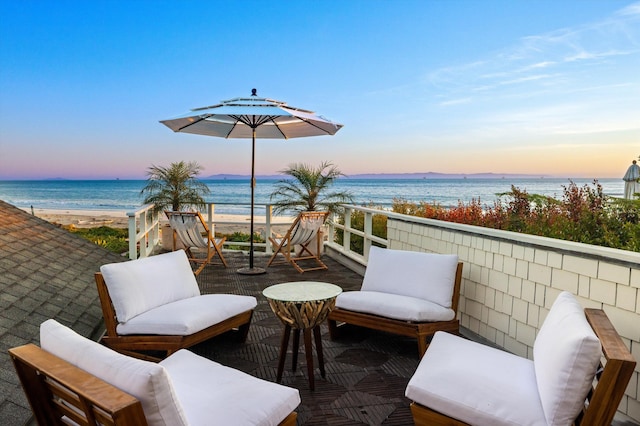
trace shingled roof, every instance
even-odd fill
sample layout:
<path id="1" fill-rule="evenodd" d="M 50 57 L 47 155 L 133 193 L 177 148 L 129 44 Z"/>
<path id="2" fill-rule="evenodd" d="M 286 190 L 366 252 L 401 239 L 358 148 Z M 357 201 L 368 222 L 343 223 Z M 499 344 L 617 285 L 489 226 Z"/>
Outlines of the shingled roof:
<path id="1" fill-rule="evenodd" d="M 54 318 L 85 336 L 94 338 L 101 330 L 102 316 L 93 274 L 102 264 L 122 261 L 126 259 L 52 224 L 0 200 L 0 424 L 22 425 L 31 418 L 31 411 L 7 352 L 10 348 L 29 343 L 39 344 L 39 324 L 47 319 Z"/>

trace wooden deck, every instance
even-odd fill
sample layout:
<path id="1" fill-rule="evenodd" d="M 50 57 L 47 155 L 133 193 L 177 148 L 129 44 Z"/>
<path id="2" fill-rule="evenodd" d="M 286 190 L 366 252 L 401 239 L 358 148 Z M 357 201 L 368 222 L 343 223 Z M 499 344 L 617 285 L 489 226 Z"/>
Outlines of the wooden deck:
<path id="1" fill-rule="evenodd" d="M 315 360 L 315 391 L 309 390 L 303 345 L 299 348 L 298 365 L 294 373 L 291 368 L 291 352 L 287 356 L 282 383 L 299 389 L 302 401 L 298 409 L 298 425 L 411 425 L 412 421 L 408 400 L 404 396 L 405 388 L 419 361 L 416 340 L 374 331 L 347 326 L 339 340 L 330 341 L 326 324 L 321 327 L 326 371 L 326 378 L 321 378 Z M 223 292 L 256 296 L 258 302 L 246 343 L 235 342 L 232 335 L 223 335 L 192 348 L 195 353 L 269 381 L 276 381 L 278 356 L 283 326 L 273 313 L 261 291 L 268 286 L 289 281 L 323 281 L 338 285 L 345 290 L 358 290 L 363 278 L 324 255 L 323 259 L 330 268 L 325 271 L 312 271 L 301 274 L 288 264 L 269 267 L 266 274 L 253 276 L 237 274 L 235 270 L 248 264 L 248 255 L 224 252 L 230 268 L 208 265 L 197 278 L 203 293 Z M 264 266 L 268 258 L 256 254 L 255 266 Z"/>

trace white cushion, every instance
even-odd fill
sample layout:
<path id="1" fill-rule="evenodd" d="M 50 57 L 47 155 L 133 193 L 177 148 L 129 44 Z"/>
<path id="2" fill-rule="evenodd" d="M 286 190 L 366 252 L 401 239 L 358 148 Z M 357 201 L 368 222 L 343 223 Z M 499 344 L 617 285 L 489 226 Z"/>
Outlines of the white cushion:
<path id="1" fill-rule="evenodd" d="M 436 332 L 416 371 L 408 383 L 405 394 L 411 400 L 446 415 L 477 426 L 522 425 L 546 425 L 544 412 L 538 395 L 533 361 L 444 332 Z"/>
<path id="2" fill-rule="evenodd" d="M 372 246 L 370 252 L 361 291 L 376 291 L 420 298 L 436 303 L 449 309 L 452 305 L 452 297 L 458 260 L 458 256 L 386 249 Z"/>
<path id="3" fill-rule="evenodd" d="M 336 300 L 336 307 L 352 311 L 367 313 L 389 318 L 407 321 L 423 322 L 448 321 L 455 318 L 455 313 L 452 309 L 443 307 L 435 303 L 419 298 L 379 292 L 375 291 L 350 291 L 339 294 Z"/>
<path id="4" fill-rule="evenodd" d="M 131 395 L 135 397 L 141 402 L 145 416 L 149 425 L 164 425 L 171 426 L 188 424 L 185 415 L 172 386 L 171 381 L 164 367 L 154 363 L 133 358 L 120 354 L 93 341 L 87 339 L 55 321 L 51 319 L 41 324 L 40 331 L 40 342 L 43 349 L 57 356 Z"/>
<path id="5" fill-rule="evenodd" d="M 194 354 L 186 350 L 180 350 L 159 363 L 169 372 L 177 395 L 181 402 L 190 425 L 194 426 L 229 425 L 277 425 L 301 404 L 298 390 L 254 377 L 242 372 L 222 365 Z"/>
<path id="6" fill-rule="evenodd" d="M 570 292 L 562 292 L 555 301 L 536 338 L 533 349 L 533 354 L 537 384 L 547 420 L 550 425 L 559 425 L 570 424 L 580 412 L 592 383 L 601 355 L 601 344 L 586 319 L 583 308 Z"/>
<path id="7" fill-rule="evenodd" d="M 223 294 L 208 294 L 180 300 L 160 306 L 138 315 L 123 323 L 118 323 L 116 330 L 121 335 L 134 334 L 189 335 L 221 322 L 238 314 L 254 309 L 257 304 L 256 297 L 250 296 Z"/>
<path id="8" fill-rule="evenodd" d="M 137 315 L 159 306 L 178 300 L 199 295 L 200 293 L 196 280 L 187 257 L 183 250 L 167 253 L 131 261 L 104 265 L 100 268 L 110 295 L 119 322 L 126 322 Z"/>

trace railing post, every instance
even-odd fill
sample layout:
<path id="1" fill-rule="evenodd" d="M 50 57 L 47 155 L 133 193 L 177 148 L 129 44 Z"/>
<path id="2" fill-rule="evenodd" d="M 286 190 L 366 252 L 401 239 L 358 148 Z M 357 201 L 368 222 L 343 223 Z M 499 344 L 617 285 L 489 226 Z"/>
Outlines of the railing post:
<path id="1" fill-rule="evenodd" d="M 210 237 L 213 238 L 215 237 L 215 231 L 214 227 L 215 225 L 213 219 L 214 217 L 215 207 L 214 203 L 208 203 L 207 206 L 207 224 L 209 229 Z"/>
<path id="2" fill-rule="evenodd" d="M 271 235 L 272 210 L 272 205 L 268 203 L 265 207 L 265 219 L 266 217 L 265 226 L 265 243 L 266 245 L 265 250 L 266 254 L 272 254 L 272 248 L 269 242 L 269 238 Z"/>
<path id="3" fill-rule="evenodd" d="M 336 215 L 335 213 L 330 213 L 330 214 L 327 221 L 328 225 L 328 242 L 330 243 L 334 243 L 335 241 L 335 227 L 334 223 Z"/>
<path id="4" fill-rule="evenodd" d="M 345 207 L 344 220 L 343 243 L 343 248 L 346 252 L 350 251 L 351 227 L 351 213 L 352 211 L 350 207 Z"/>
<path id="5" fill-rule="evenodd" d="M 129 259 L 134 261 L 137 257 L 137 231 L 136 220 L 137 212 L 127 212 L 128 220 L 128 225 L 129 247 Z"/>
<path id="6" fill-rule="evenodd" d="M 364 230 L 363 228 L 364 233 L 363 250 L 363 255 L 365 259 L 368 259 L 370 247 L 371 247 L 372 239 L 371 240 L 372 234 L 373 214 L 370 212 L 365 212 L 364 217 Z"/>

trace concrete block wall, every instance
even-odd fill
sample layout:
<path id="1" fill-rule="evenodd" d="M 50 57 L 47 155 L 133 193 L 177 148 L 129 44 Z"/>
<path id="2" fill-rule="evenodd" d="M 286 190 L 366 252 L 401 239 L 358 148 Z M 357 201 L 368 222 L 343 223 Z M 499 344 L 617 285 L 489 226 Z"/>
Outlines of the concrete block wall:
<path id="1" fill-rule="evenodd" d="M 565 290 L 575 294 L 583 306 L 603 309 L 640 365 L 640 253 L 612 249 L 504 231 L 418 218 L 401 219 L 388 217 L 388 232 L 389 248 L 407 250 L 457 254 L 464 264 L 460 306 L 460 317 L 462 326 L 515 354 L 532 359 L 533 344 L 538 331 L 557 295 Z M 618 410 L 640 423 L 640 366 L 637 365 Z"/>

